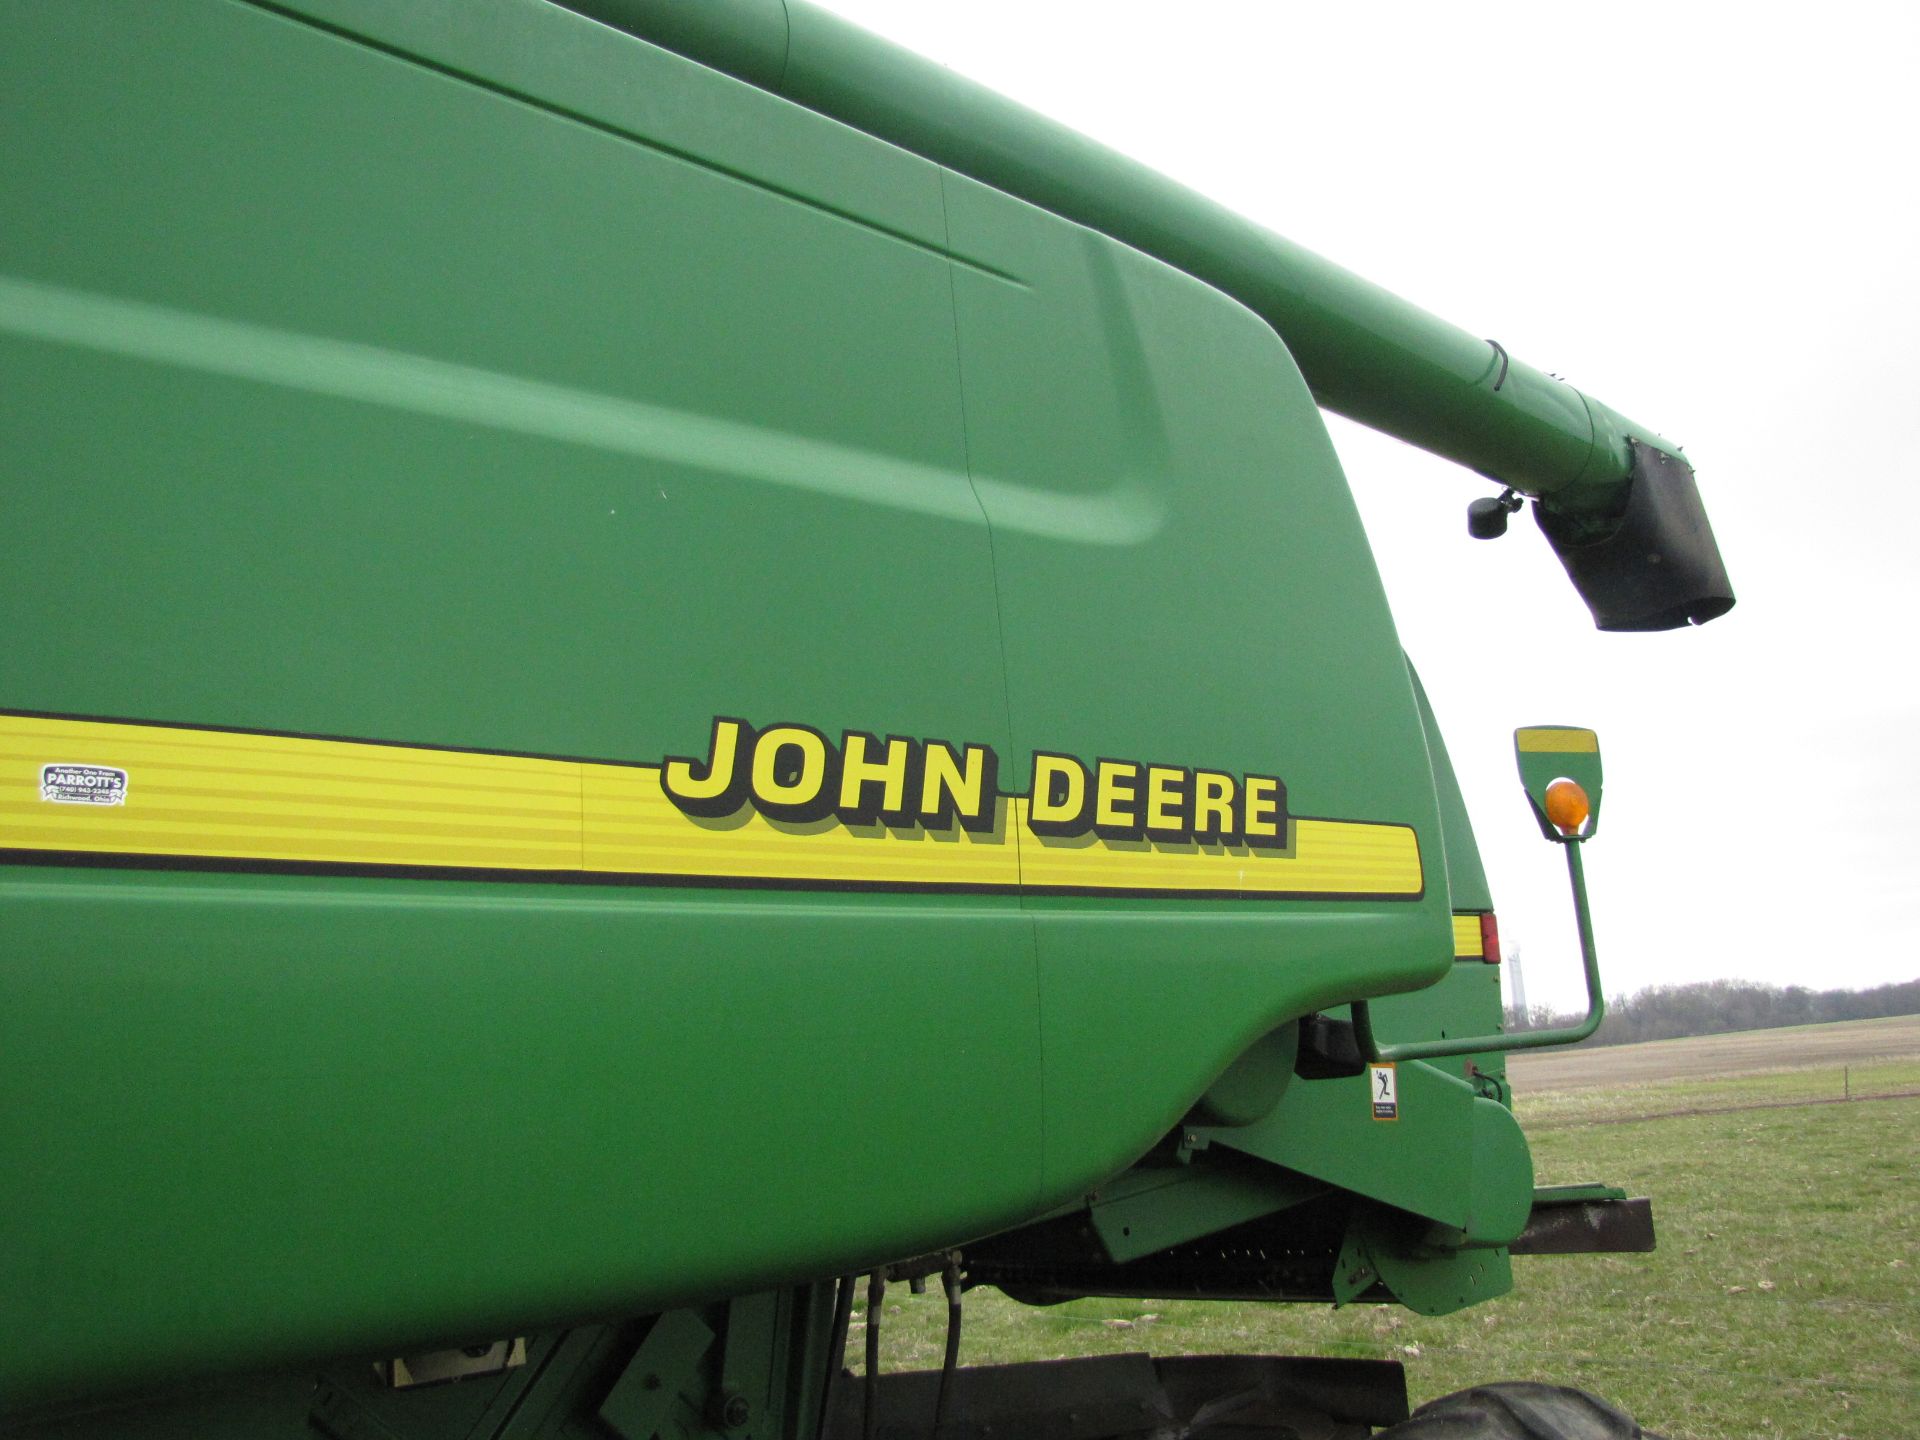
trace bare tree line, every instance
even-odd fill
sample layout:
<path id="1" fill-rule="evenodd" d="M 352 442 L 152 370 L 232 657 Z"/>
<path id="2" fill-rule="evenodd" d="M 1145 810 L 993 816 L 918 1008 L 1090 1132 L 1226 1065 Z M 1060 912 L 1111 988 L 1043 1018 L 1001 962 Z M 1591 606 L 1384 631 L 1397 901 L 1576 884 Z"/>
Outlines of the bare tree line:
<path id="1" fill-rule="evenodd" d="M 1920 1013 L 1920 979 L 1857 990 L 1813 990 L 1799 986 L 1782 987 L 1748 981 L 1726 979 L 1678 985 L 1657 985 L 1608 1000 L 1608 1013 L 1591 1044 L 1607 1045 L 1719 1033 Z M 1509 1031 L 1575 1024 L 1583 1015 L 1561 1012 L 1540 1004 L 1522 1014 L 1517 1007 L 1508 1007 L 1505 1019 Z"/>

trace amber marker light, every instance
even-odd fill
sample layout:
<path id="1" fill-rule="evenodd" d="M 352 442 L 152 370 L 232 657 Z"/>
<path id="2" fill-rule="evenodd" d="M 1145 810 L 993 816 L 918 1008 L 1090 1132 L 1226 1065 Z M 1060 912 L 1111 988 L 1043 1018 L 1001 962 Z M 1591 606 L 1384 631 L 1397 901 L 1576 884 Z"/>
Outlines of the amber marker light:
<path id="1" fill-rule="evenodd" d="M 1587 823 L 1591 810 L 1590 800 L 1583 787 L 1570 778 L 1560 777 L 1550 782 L 1545 791 L 1545 807 L 1547 819 L 1565 836 L 1577 836 Z"/>

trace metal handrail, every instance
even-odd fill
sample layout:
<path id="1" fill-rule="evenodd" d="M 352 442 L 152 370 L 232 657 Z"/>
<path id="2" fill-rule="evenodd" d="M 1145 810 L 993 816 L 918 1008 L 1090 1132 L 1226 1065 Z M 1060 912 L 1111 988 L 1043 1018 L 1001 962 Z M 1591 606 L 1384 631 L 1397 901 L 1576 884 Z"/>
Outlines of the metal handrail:
<path id="1" fill-rule="evenodd" d="M 1355 1001 L 1350 1008 L 1358 1048 L 1370 1064 L 1422 1060 L 1492 1052 L 1506 1052 L 1576 1043 L 1593 1035 L 1606 1016 L 1580 851 L 1581 839 L 1568 836 L 1562 843 L 1566 852 L 1587 987 L 1588 1013 L 1581 1022 L 1572 1026 L 1453 1039 L 1408 1042 L 1383 1046 L 1376 1040 L 1367 1001 Z"/>

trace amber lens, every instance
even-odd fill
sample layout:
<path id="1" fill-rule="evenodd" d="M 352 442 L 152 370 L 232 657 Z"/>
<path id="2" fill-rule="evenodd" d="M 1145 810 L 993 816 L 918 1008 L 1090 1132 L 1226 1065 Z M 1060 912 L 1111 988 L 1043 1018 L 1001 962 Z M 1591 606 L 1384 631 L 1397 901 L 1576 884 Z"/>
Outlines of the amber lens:
<path id="1" fill-rule="evenodd" d="M 1576 835 L 1585 826 L 1590 814 L 1590 800 L 1583 788 L 1571 778 L 1561 777 L 1550 782 L 1545 791 L 1545 807 L 1548 820 L 1564 835 Z"/>

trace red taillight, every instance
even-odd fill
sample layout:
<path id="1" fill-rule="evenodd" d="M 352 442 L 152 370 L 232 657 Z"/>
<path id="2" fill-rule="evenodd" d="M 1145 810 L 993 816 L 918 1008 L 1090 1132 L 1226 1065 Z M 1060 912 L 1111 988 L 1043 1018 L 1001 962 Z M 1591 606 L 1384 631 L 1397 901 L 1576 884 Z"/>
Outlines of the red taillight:
<path id="1" fill-rule="evenodd" d="M 1501 964 L 1501 955 L 1497 920 L 1492 911 L 1479 916 L 1483 960 L 1490 964 Z"/>

